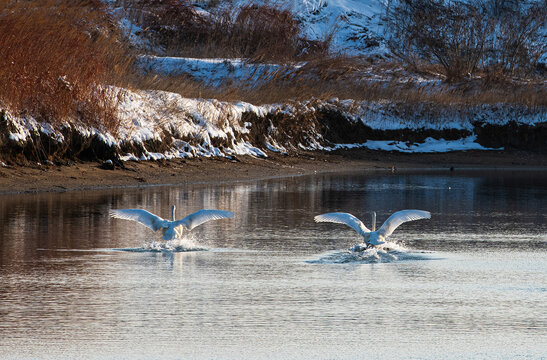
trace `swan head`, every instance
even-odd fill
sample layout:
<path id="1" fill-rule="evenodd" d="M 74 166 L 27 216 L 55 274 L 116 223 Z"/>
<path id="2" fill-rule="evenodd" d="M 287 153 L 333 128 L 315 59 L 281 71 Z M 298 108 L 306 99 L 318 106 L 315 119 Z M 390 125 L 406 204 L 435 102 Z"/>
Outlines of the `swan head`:
<path id="1" fill-rule="evenodd" d="M 172 217 L 172 221 L 175 221 L 176 220 L 175 215 L 176 206 L 174 205 L 172 205 L 171 208 Z"/>

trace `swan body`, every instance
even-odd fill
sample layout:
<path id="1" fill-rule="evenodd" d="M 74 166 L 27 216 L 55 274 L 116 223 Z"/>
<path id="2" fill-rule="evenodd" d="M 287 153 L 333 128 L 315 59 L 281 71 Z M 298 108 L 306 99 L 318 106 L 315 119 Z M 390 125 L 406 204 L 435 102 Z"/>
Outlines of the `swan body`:
<path id="1" fill-rule="evenodd" d="M 376 232 L 376 212 L 372 213 L 372 231 L 367 228 L 359 219 L 349 213 L 337 212 L 318 215 L 314 217 L 315 222 L 328 222 L 344 224 L 350 227 L 363 237 L 364 247 L 358 244 L 353 249 L 357 251 L 361 251 L 371 246 L 377 246 L 385 243 L 387 238 L 391 235 L 396 228 L 405 222 L 423 219 L 431 219 L 431 212 L 420 210 L 403 210 L 394 213 L 386 220 L 380 228 Z"/>
<path id="2" fill-rule="evenodd" d="M 110 217 L 135 221 L 142 224 L 155 231 L 161 231 L 163 240 L 171 240 L 182 237 L 183 229 L 190 230 L 208 221 L 226 218 L 233 218 L 234 214 L 230 211 L 202 209 L 187 216 L 179 220 L 175 220 L 175 211 L 176 207 L 172 205 L 172 221 L 164 219 L 145 210 L 141 209 L 124 209 L 110 210 Z"/>

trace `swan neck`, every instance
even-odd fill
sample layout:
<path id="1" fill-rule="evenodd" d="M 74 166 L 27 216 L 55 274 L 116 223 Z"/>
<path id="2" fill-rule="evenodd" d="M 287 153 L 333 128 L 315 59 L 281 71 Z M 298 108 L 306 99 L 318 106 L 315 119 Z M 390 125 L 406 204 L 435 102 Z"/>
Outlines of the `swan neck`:
<path id="1" fill-rule="evenodd" d="M 176 206 L 174 205 L 173 204 L 171 209 L 172 211 L 172 221 L 175 221 L 175 214 Z"/>
<path id="2" fill-rule="evenodd" d="M 374 212 L 372 212 L 372 231 L 376 231 L 376 213 Z"/>

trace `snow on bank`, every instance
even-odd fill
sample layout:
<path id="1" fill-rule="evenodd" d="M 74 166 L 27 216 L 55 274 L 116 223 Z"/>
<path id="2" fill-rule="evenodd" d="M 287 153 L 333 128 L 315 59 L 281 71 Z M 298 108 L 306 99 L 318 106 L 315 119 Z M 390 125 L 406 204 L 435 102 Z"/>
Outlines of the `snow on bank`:
<path id="1" fill-rule="evenodd" d="M 499 104 L 488 104 L 464 107 L 460 106 L 446 106 L 427 103 L 408 104 L 385 101 L 378 102 L 332 99 L 323 105 L 327 108 L 336 109 L 345 114 L 351 121 L 359 121 L 374 130 L 402 130 L 406 129 L 415 130 L 423 129 L 430 130 L 447 130 L 451 129 L 472 131 L 477 123 L 484 125 L 505 125 L 511 122 L 521 125 L 533 126 L 538 124 L 547 122 L 547 112 L 526 106 Z"/>
<path id="2" fill-rule="evenodd" d="M 108 147 L 124 161 L 203 157 L 220 157 L 231 158 L 237 155 L 247 155 L 266 158 L 268 152 L 287 153 L 295 149 L 332 151 L 337 149 L 361 147 L 376 150 L 407 152 L 438 152 L 476 150 L 497 150 L 479 144 L 473 131 L 482 126 L 490 125 L 503 126 L 512 123 L 526 128 L 547 123 L 547 113 L 513 106 L 496 105 L 454 110 L 444 109 L 431 111 L 424 107 L 402 110 L 394 103 L 359 102 L 348 100 L 312 101 L 295 103 L 258 106 L 243 102 L 224 102 L 213 100 L 185 98 L 178 94 L 161 91 L 131 91 L 123 89 L 112 89 L 117 92 L 120 127 L 116 135 L 71 121 L 57 127 L 28 118 L 13 117 L 6 112 L 7 132 L 1 135 L 7 138 L 3 145 L 32 143 L 36 145 L 66 142 L 65 135 L 77 132 L 81 138 L 92 138 Z M 322 136 L 322 126 L 345 126 L 360 123 L 364 130 L 362 142 L 357 139 L 358 144 L 334 144 Z M 408 138 L 426 139 L 418 142 L 400 141 L 409 133 L 429 135 Z M 450 140 L 442 140 L 444 130 L 450 132 L 455 129 L 461 138 L 454 140 L 453 131 Z M 372 131 L 376 132 L 373 138 L 367 138 Z M 46 136 L 50 141 L 39 140 Z M 343 139 L 345 130 L 340 130 Z M 57 146 L 64 150 L 68 146 Z"/>
<path id="3" fill-rule="evenodd" d="M 424 143 L 412 143 L 400 141 L 378 140 L 369 140 L 361 144 L 339 144 L 334 147 L 334 149 L 341 149 L 364 148 L 372 150 L 393 151 L 408 153 L 439 153 L 455 151 L 482 150 L 503 150 L 503 148 L 486 148 L 476 142 L 476 136 L 473 135 L 468 137 L 456 140 L 434 139 L 430 137 L 425 139 Z"/>
<path id="4" fill-rule="evenodd" d="M 249 132 L 249 124 L 241 124 L 241 117 L 244 112 L 252 112 L 261 117 L 268 110 L 263 107 L 257 107 L 247 103 L 228 103 L 215 100 L 193 99 L 183 98 L 181 95 L 162 91 L 139 91 L 135 92 L 124 90 L 120 91 L 119 115 L 121 123 L 117 145 L 130 144 L 136 145 L 145 151 L 138 159 L 143 160 L 156 160 L 164 158 L 212 157 L 210 156 L 227 157 L 234 155 L 250 155 L 260 157 L 266 157 L 265 152 L 244 140 L 241 136 Z M 164 141 L 168 133 L 173 140 L 169 150 L 161 153 L 146 152 L 146 144 L 152 141 L 160 143 Z M 127 154 L 121 158 L 128 161 L 138 158 L 134 154 Z M 222 143 L 222 146 L 215 146 L 216 143 Z"/>
<path id="5" fill-rule="evenodd" d="M 61 142 L 65 139 L 62 134 L 54 129 L 52 125 L 48 123 L 36 121 L 34 118 L 30 117 L 13 118 L 9 112 L 6 112 L 6 118 L 10 121 L 12 128 L 8 135 L 9 139 L 15 142 L 23 142 L 31 138 L 32 134 L 36 134 L 40 132 L 57 141 L 57 142 Z"/>

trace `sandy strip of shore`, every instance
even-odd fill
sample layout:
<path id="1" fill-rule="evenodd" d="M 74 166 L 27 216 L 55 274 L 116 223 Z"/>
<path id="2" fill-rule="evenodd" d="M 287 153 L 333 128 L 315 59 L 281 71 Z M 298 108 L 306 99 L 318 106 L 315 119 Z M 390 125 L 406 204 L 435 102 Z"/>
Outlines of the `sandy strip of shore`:
<path id="1" fill-rule="evenodd" d="M 154 185 L 175 185 L 197 183 L 219 183 L 263 179 L 282 176 L 291 176 L 327 172 L 339 172 L 373 169 L 389 171 L 393 169 L 426 168 L 448 169 L 469 168 L 485 169 L 506 168 L 528 168 L 547 170 L 547 157 L 541 154 L 525 152 L 499 151 L 475 151 L 429 154 L 408 154 L 363 150 L 347 150 L 331 153 L 313 152 L 290 156 L 274 155 L 265 159 L 258 159 L 250 156 L 238 157 L 237 162 L 219 158 L 203 158 L 184 160 L 180 159 L 165 161 L 127 162 L 124 168 L 109 170 L 102 169 L 97 162 L 81 162 L 67 166 L 48 165 L 0 167 L 0 194 L 17 193 L 52 192 Z"/>

